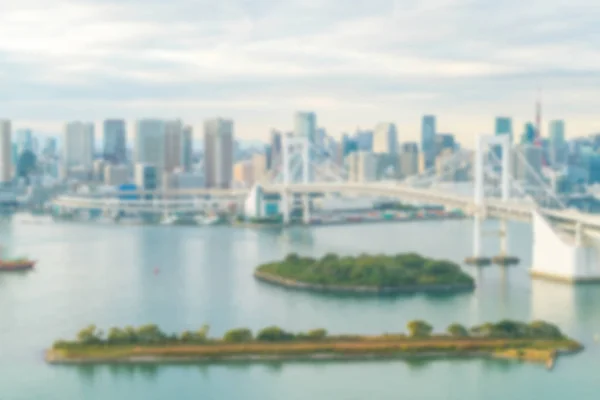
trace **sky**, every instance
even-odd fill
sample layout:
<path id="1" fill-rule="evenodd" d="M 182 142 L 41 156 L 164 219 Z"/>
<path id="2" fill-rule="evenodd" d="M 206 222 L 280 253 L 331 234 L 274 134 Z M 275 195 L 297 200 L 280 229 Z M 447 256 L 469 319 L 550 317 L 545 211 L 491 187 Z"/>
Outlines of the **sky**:
<path id="1" fill-rule="evenodd" d="M 475 134 L 492 132 L 495 115 L 513 116 L 516 136 L 526 121 L 534 119 L 535 102 L 541 87 L 545 134 L 549 119 L 566 119 L 568 137 L 600 132 L 600 24 L 600 8 L 594 0 L 504 0 L 500 1 L 448 0 L 23 0 L 1 0 L 0 11 L 0 118 L 11 118 L 15 129 L 27 127 L 46 133 L 61 133 L 66 120 L 100 121 L 111 116 L 132 120 L 145 117 L 181 118 L 194 126 L 196 138 L 202 133 L 202 120 L 217 116 L 234 119 L 236 137 L 249 140 L 267 139 L 270 128 L 292 130 L 295 110 L 316 111 L 318 122 L 331 135 L 374 127 L 380 120 L 397 123 L 400 141 L 418 139 L 422 114 L 437 114 L 439 131 L 453 133 L 463 142 L 472 141 Z"/>

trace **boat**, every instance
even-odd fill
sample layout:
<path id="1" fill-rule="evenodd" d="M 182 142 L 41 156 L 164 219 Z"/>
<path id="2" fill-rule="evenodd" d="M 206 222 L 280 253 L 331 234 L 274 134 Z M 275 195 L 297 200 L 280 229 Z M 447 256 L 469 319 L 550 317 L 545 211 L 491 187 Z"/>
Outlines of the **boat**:
<path id="1" fill-rule="evenodd" d="M 31 270 L 36 265 L 36 261 L 25 259 L 17 259 L 15 260 L 0 260 L 0 272 L 7 271 L 20 271 Z"/>
<path id="2" fill-rule="evenodd" d="M 178 222 L 178 218 L 176 216 L 172 215 L 169 215 L 167 216 L 161 220 L 160 224 L 163 225 L 172 225 Z"/>
<path id="3" fill-rule="evenodd" d="M 27 213 L 17 213 L 12 216 L 13 222 L 31 224 L 39 224 L 50 223 L 54 222 L 53 217 L 50 215 L 37 214 Z"/>
<path id="4" fill-rule="evenodd" d="M 199 216 L 195 217 L 195 220 L 198 224 L 203 225 L 213 225 L 218 224 L 220 220 L 219 216 L 215 215 L 213 216 L 209 216 L 203 217 L 205 216 Z"/>
<path id="5" fill-rule="evenodd" d="M 36 265 L 36 261 L 31 260 L 23 258 L 15 259 L 2 259 L 1 254 L 1 247 L 0 250 L 0 272 L 7 271 L 20 271 L 31 270 Z"/>

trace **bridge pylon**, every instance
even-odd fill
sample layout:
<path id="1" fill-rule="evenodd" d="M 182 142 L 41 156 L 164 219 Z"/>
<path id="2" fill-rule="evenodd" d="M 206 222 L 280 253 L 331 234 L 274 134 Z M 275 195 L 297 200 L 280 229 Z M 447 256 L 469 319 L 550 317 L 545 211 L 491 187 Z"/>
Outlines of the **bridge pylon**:
<path id="1" fill-rule="evenodd" d="M 502 147 L 501 190 L 502 202 L 508 202 L 511 194 L 511 173 L 510 169 L 511 147 L 509 135 L 478 135 L 475 142 L 474 167 L 474 184 L 473 241 L 473 254 L 464 261 L 468 264 L 479 266 L 489 265 L 493 262 L 502 265 L 514 264 L 518 259 L 509 256 L 507 247 L 508 241 L 508 226 L 506 220 L 501 220 L 499 230 L 493 233 L 500 237 L 500 254 L 491 258 L 484 256 L 482 246 L 482 226 L 487 217 L 485 199 L 485 159 L 490 145 Z"/>
<path id="2" fill-rule="evenodd" d="M 304 136 L 282 136 L 282 168 L 283 188 L 280 193 L 281 197 L 281 209 L 283 224 L 287 226 L 291 221 L 290 215 L 292 202 L 289 196 L 289 187 L 293 180 L 297 180 L 295 174 L 296 170 L 293 165 L 294 157 L 297 159 L 299 158 L 301 163 L 301 180 L 303 184 L 308 184 L 311 178 L 310 145 L 309 139 Z M 304 215 L 310 217 L 308 204 L 311 196 L 306 192 L 304 199 Z"/>

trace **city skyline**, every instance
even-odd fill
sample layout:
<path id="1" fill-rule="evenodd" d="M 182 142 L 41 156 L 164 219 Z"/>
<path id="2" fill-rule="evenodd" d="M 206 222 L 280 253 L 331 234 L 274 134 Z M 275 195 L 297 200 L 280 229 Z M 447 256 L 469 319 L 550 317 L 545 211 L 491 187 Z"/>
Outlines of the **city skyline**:
<path id="1" fill-rule="evenodd" d="M 459 141 L 470 143 L 474 133 L 493 133 L 493 119 L 499 115 L 513 117 L 515 127 L 534 120 L 537 89 L 543 88 L 544 129 L 551 118 L 568 120 L 567 138 L 600 131 L 594 115 L 599 106 L 597 62 L 590 33 L 596 31 L 597 12 L 587 6 L 590 1 L 535 1 L 525 14 L 516 0 L 495 4 L 458 0 L 433 0 L 422 2 L 379 0 L 348 7 L 346 2 L 330 0 L 317 2 L 289 1 L 283 4 L 270 0 L 255 2 L 229 1 L 210 8 L 204 2 L 183 0 L 164 1 L 54 1 L 51 8 L 44 0 L 5 0 L 0 7 L 0 34 L 12 40 L 0 45 L 2 118 L 12 119 L 15 129 L 28 126 L 39 132 L 60 133 L 65 121 L 78 119 L 98 121 L 108 118 L 140 119 L 150 117 L 189 120 L 198 132 L 204 120 L 219 116 L 235 120 L 237 138 L 262 141 L 272 127 L 287 130 L 293 128 L 292 114 L 298 110 L 313 110 L 319 117 L 319 124 L 335 136 L 359 127 L 372 129 L 379 121 L 395 122 L 400 138 L 418 139 L 421 115 L 435 114 L 442 129 L 456 134 Z"/>

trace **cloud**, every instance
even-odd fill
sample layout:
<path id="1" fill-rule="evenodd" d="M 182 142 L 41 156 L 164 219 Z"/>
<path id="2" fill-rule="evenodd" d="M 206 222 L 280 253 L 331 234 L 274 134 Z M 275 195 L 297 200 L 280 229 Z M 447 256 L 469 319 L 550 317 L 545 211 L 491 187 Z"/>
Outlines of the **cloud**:
<path id="1" fill-rule="evenodd" d="M 119 115 L 129 118 L 178 115 L 195 123 L 215 114 L 235 118 L 239 136 L 262 137 L 272 125 L 290 129 L 295 109 L 314 109 L 328 129 L 335 133 L 358 126 L 372 126 L 380 120 L 394 120 L 408 136 L 416 137 L 421 114 L 435 112 L 443 129 L 465 136 L 490 129 L 495 114 L 512 114 L 516 120 L 532 119 L 536 89 L 543 86 L 549 117 L 575 118 L 573 133 L 583 134 L 599 129 L 593 117 L 600 104 L 600 55 L 595 51 L 600 41 L 599 10 L 592 0 L 533 0 L 524 5 L 523 1 L 451 0 L 377 0 L 348 2 L 341 0 L 118 0 L 3 0 L 0 4 L 0 98 L 5 116 L 24 121 L 55 121 L 58 130 L 66 119 L 95 119 Z"/>

